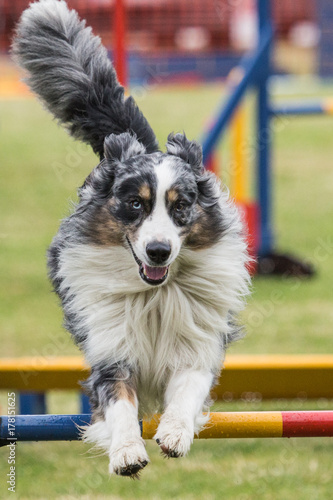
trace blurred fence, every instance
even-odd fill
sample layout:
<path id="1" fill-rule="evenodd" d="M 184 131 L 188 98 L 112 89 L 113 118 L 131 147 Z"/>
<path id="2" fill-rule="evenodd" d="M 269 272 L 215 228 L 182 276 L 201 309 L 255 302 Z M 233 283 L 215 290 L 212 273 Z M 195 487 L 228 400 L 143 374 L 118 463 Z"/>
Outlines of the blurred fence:
<path id="1" fill-rule="evenodd" d="M 256 0 L 123 0 L 126 32 L 125 43 L 127 56 L 128 76 L 131 84 L 141 84 L 149 82 L 159 83 L 168 80 L 184 78 L 189 79 L 210 79 L 218 77 L 225 77 L 238 62 L 243 52 L 255 46 L 258 34 Z M 110 50 L 117 46 L 117 36 L 114 20 L 117 0 L 68 0 L 69 7 L 76 9 L 93 29 L 94 33 L 100 35 L 104 44 Z M 315 26 L 317 14 L 317 1 L 305 0 L 274 0 L 272 4 L 273 10 L 273 18 L 277 37 L 288 38 L 296 26 Z M 9 49 L 14 27 L 22 12 L 29 4 L 31 0 L 0 0 L 0 51 L 5 52 Z"/>
<path id="2" fill-rule="evenodd" d="M 124 0 L 127 13 L 127 24 L 128 34 L 127 41 L 129 50 L 144 52 L 183 51 L 200 52 L 210 50 L 223 50 L 232 48 L 232 31 L 234 24 L 239 21 L 239 12 L 249 11 L 255 2 L 248 0 Z M 101 36 L 105 45 L 111 48 L 113 40 L 112 22 L 115 0 L 69 0 L 68 5 L 78 11 L 81 17 L 87 19 L 88 24 Z M 278 36 L 286 36 L 294 24 L 305 21 L 316 21 L 316 1 L 310 0 L 273 0 L 273 16 Z M 13 29 L 21 13 L 29 4 L 31 0 L 0 0 L 0 46 L 2 50 L 8 50 Z"/>

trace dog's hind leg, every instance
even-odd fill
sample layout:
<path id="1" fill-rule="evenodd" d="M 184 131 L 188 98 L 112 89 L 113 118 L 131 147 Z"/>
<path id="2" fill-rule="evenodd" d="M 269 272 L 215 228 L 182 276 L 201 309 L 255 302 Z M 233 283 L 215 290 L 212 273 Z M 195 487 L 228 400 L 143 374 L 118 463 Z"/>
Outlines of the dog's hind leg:
<path id="1" fill-rule="evenodd" d="M 193 441 L 194 435 L 205 423 L 208 419 L 202 413 L 203 407 L 208 397 L 211 386 L 213 382 L 214 376 L 212 372 L 200 370 L 188 370 L 173 375 L 167 387 L 165 395 L 165 410 L 161 418 L 156 434 L 154 438 L 159 445 L 163 453 L 169 457 L 175 457 L 184 456 L 188 452 Z"/>
<path id="2" fill-rule="evenodd" d="M 134 377 L 130 369 L 118 364 L 110 366 L 94 367 L 86 385 L 88 390 L 93 409 L 93 424 L 86 429 L 84 436 L 85 441 L 94 443 L 107 451 L 110 459 L 109 472 L 124 476 L 137 477 L 140 470 L 146 466 L 149 460 L 141 434 L 138 418 L 138 402 L 136 394 Z"/>

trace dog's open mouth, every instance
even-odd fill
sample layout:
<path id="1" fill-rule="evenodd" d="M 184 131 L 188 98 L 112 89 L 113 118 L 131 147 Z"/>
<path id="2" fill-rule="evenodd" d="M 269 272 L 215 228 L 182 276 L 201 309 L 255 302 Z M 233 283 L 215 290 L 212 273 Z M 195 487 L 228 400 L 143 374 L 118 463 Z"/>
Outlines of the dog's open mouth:
<path id="1" fill-rule="evenodd" d="M 148 283 L 152 285 L 157 285 L 163 283 L 167 277 L 168 273 L 169 266 L 163 267 L 155 267 L 147 266 L 147 265 L 143 263 L 142 262 L 140 267 L 139 265 L 139 272 L 142 279 Z"/>
<path id="2" fill-rule="evenodd" d="M 151 285 L 159 285 L 163 283 L 167 279 L 169 268 L 169 266 L 162 267 L 156 266 L 149 266 L 140 260 L 135 253 L 129 238 L 126 238 L 134 258 L 137 263 L 139 267 L 139 274 L 142 280 Z"/>

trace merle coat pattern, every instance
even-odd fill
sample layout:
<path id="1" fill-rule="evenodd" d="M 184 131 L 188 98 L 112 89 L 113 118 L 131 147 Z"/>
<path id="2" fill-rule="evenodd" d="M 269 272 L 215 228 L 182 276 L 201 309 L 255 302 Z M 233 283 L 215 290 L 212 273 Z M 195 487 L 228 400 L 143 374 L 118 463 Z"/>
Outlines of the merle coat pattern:
<path id="1" fill-rule="evenodd" d="M 165 154 L 160 150 L 154 133 L 132 98 L 125 98 L 105 48 L 63 0 L 43 0 L 32 4 L 23 14 L 17 28 L 12 52 L 19 65 L 26 70 L 28 84 L 45 106 L 74 137 L 91 145 L 100 160 L 79 191 L 79 200 L 72 214 L 64 220 L 48 251 L 49 274 L 63 307 L 66 325 L 91 367 L 91 375 L 85 384 L 93 409 L 92 424 L 84 430 L 84 439 L 104 449 L 109 454 L 109 472 L 135 477 L 149 461 L 140 432 L 138 417 L 147 418 L 156 412 L 162 412 L 155 438 L 163 453 L 171 457 L 184 456 L 188 451 L 195 435 L 208 419 L 202 412 L 208 403 L 210 390 L 220 372 L 226 348 L 239 334 L 234 319 L 243 306 L 249 283 L 247 267 L 248 259 L 242 226 L 236 208 L 214 175 L 203 169 L 201 145 L 182 134 L 169 135 Z"/>

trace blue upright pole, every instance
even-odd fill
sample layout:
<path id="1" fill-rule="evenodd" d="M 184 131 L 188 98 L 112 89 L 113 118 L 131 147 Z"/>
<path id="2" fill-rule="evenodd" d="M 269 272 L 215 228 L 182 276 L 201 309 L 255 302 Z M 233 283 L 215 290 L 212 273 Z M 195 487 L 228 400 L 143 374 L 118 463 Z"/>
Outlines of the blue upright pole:
<path id="1" fill-rule="evenodd" d="M 270 74 L 270 54 L 271 44 L 269 44 L 262 59 L 261 76 L 258 82 L 257 120 L 258 126 L 257 155 L 257 193 L 260 209 L 260 237 L 259 256 L 264 256 L 269 254 L 273 248 L 272 219 L 272 190 L 271 167 L 271 136 L 272 138 L 270 119 L 268 85 L 268 81 Z M 258 0 L 259 31 L 261 32 L 271 25 L 270 0 Z"/>
<path id="2" fill-rule="evenodd" d="M 81 409 L 81 413 L 86 414 L 90 414 L 91 412 L 91 408 L 89 398 L 85 393 L 81 393 L 80 396 Z"/>
<path id="3" fill-rule="evenodd" d="M 19 403 L 20 413 L 23 415 L 28 415 L 43 414 L 47 413 L 46 400 L 46 396 L 44 392 L 40 392 L 24 391 L 25 392 L 20 392 L 19 397 Z"/>

